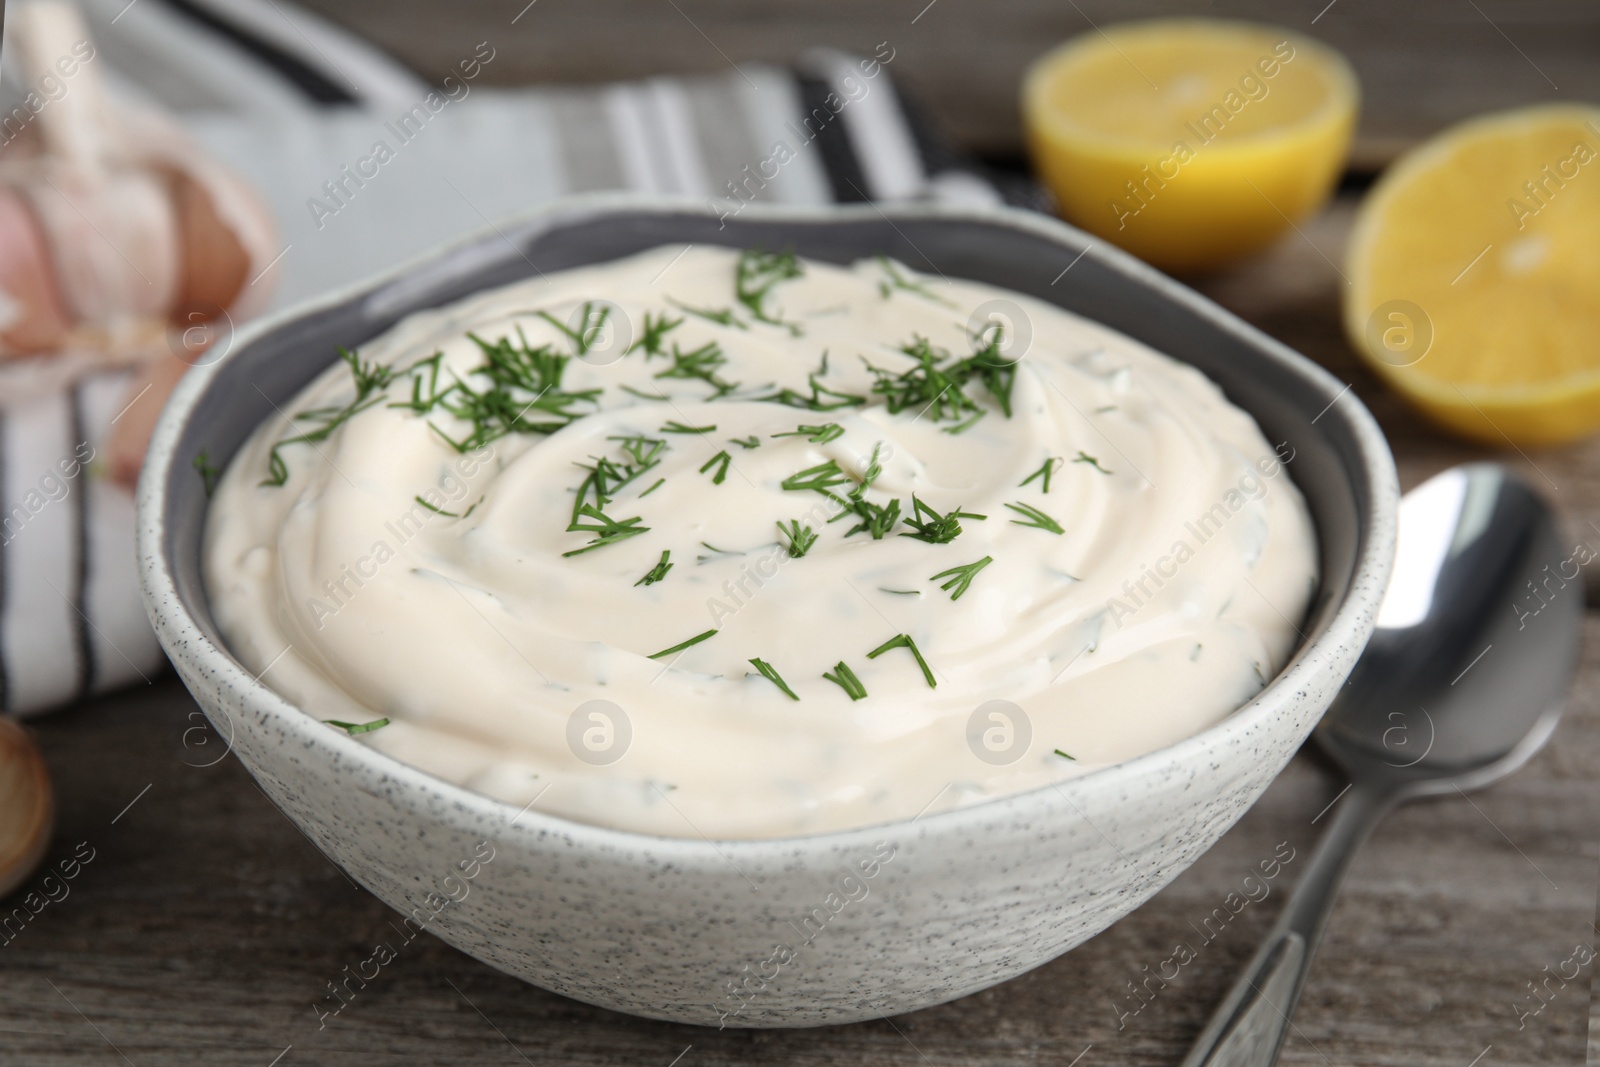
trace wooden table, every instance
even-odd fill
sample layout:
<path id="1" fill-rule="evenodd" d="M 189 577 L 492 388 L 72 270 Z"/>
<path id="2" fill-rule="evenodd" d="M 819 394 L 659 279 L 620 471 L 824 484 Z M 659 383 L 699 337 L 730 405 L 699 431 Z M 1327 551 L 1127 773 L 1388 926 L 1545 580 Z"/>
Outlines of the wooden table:
<path id="1" fill-rule="evenodd" d="M 1291 861 L 1270 897 L 1248 907 L 1136 1016 L 1127 986 L 1162 961 L 1257 863 L 1285 841 L 1303 858 L 1317 839 L 1317 819 L 1346 783 L 1307 751 L 1214 850 L 1137 912 L 1069 955 L 991 991 L 891 1021 L 795 1032 L 714 1031 L 635 1020 L 559 998 L 502 975 L 423 935 L 323 1031 L 311 1003 L 391 928 L 388 908 L 354 885 L 269 804 L 232 757 L 207 765 L 221 749 L 182 688 L 169 676 L 146 688 L 75 707 L 36 726 L 60 790 L 61 815 L 51 863 L 79 850 L 93 861 L 0 952 L 0 1064 L 519 1064 L 1017 1064 L 1174 1064 L 1268 924 L 1299 868 Z M 1529 990 L 1595 940 L 1600 828 L 1600 616 L 1591 616 L 1587 656 L 1568 713 L 1550 746 L 1517 776 L 1478 795 L 1413 804 L 1392 815 L 1353 866 L 1284 1055 L 1285 1064 L 1560 1065 L 1584 1063 L 1594 965 L 1536 1002 Z M 1600 96 L 1600 68 L 1573 60 L 1596 42 L 1592 9 L 1549 3 L 1533 13 L 1490 2 L 1405 5 L 1404 13 L 1343 0 L 1315 28 L 1355 54 L 1370 94 L 1361 158 L 1373 162 L 1455 114 L 1537 98 L 1548 89 L 1531 67 Z M 1338 331 L 1338 263 L 1357 194 L 1352 191 L 1265 258 L 1199 285 L 1206 293 L 1338 373 L 1377 414 L 1396 451 L 1406 487 L 1452 463 L 1479 457 L 1511 461 L 1563 505 L 1576 537 L 1600 548 L 1600 443 L 1529 456 L 1460 445 L 1424 427 L 1352 361 Z M 887 37 L 883 6 L 836 2 L 750 6 L 682 1 L 665 6 L 541 0 L 516 39 L 520 77 L 606 77 L 699 64 L 709 38 L 733 55 L 787 58 L 800 38 L 857 46 Z M 1050 40 L 1109 17 L 1107 4 L 1013 1 L 982 9 L 967 0 L 944 0 L 911 26 L 917 3 L 893 5 L 908 74 L 968 146 L 1002 157 L 1017 150 L 1010 100 L 1019 64 Z M 340 8 L 335 12 L 421 66 L 510 19 L 505 9 L 474 3 Z M 1440 85 L 1410 101 L 1397 88 L 1430 78 Z M 1125 15 L 1160 5 L 1117 7 Z"/>

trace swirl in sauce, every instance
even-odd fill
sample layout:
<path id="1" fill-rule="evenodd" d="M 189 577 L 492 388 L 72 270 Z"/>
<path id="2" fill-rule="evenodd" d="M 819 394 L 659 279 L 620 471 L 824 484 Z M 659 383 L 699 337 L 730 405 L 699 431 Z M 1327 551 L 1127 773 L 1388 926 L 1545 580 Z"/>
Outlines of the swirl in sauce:
<path id="1" fill-rule="evenodd" d="M 408 318 L 317 379 L 246 442 L 217 487 L 206 526 L 205 576 L 216 621 L 239 660 L 312 716 L 344 723 L 390 720 L 361 739 L 411 765 L 492 796 L 584 822 L 668 836 L 771 837 L 872 825 L 1021 791 L 1166 746 L 1213 724 L 1256 694 L 1289 656 L 1318 575 L 1313 527 L 1280 455 L 1202 373 L 1060 308 L 983 284 L 923 276 L 883 259 L 846 267 L 704 247 L 672 247 L 512 285 Z"/>

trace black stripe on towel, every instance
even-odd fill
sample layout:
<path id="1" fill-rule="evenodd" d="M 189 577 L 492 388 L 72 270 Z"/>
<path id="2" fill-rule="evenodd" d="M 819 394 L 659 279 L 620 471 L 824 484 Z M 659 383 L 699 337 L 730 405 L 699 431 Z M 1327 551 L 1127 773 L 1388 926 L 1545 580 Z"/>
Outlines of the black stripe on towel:
<path id="1" fill-rule="evenodd" d="M 88 586 L 90 542 L 90 476 L 87 469 L 80 469 L 70 488 L 76 516 L 76 557 L 72 578 L 71 601 L 75 611 L 73 622 L 79 668 L 78 697 L 86 696 L 92 689 L 96 673 L 86 599 Z M 81 383 L 74 383 L 69 397 L 70 429 L 74 461 L 82 454 L 81 450 L 87 442 L 83 412 L 83 397 Z"/>
<path id="2" fill-rule="evenodd" d="M 353 105 L 361 102 L 351 91 L 305 61 L 274 43 L 258 37 L 239 25 L 193 0 L 165 0 L 167 6 L 231 42 L 240 49 L 274 70 L 306 95 L 314 103 L 326 105 Z"/>
<path id="3" fill-rule="evenodd" d="M 822 79 L 799 75 L 797 81 L 803 109 L 798 125 L 791 124 L 791 131 L 805 139 L 803 143 L 815 141 L 836 202 L 860 202 L 868 200 L 866 177 L 849 141 L 839 114 L 829 108 L 825 100 L 836 92 L 830 83 Z"/>

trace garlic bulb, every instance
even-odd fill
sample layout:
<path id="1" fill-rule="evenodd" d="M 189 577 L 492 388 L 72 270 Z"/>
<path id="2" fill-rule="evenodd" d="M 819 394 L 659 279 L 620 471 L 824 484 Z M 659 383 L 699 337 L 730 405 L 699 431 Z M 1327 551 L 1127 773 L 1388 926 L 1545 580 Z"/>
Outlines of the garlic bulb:
<path id="1" fill-rule="evenodd" d="M 54 801 L 51 783 L 41 754 L 24 729 L 10 718 L 0 716 L 0 898 L 7 896 L 32 874 L 42 859 L 49 842 L 54 823 Z"/>
<path id="2" fill-rule="evenodd" d="M 212 159 L 169 117 L 138 102 L 111 97 L 102 81 L 97 54 L 78 9 L 67 0 L 34 0 L 7 6 L 7 37 L 30 103 L 12 114 L 32 116 L 0 149 L 0 359 L 34 355 L 92 355 L 98 362 L 135 363 L 165 357 L 194 358 L 177 338 L 201 319 L 246 317 L 262 307 L 268 295 L 266 283 L 250 284 L 277 254 L 275 226 L 263 201 L 245 181 Z"/>

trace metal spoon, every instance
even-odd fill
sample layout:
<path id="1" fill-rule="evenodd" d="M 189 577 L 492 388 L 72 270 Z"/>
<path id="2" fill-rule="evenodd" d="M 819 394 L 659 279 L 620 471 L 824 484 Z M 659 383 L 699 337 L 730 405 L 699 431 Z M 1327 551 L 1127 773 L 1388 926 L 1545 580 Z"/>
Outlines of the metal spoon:
<path id="1" fill-rule="evenodd" d="M 1335 816 L 1272 932 L 1221 1004 L 1183 1062 L 1183 1067 L 1271 1067 L 1276 1061 L 1338 887 L 1356 850 L 1391 807 L 1404 800 L 1480 788 L 1518 769 L 1550 737 L 1576 667 L 1585 600 L 1580 569 L 1593 553 L 1564 543 L 1550 508 L 1515 474 L 1496 464 L 1471 464 L 1450 469 L 1406 494 L 1401 503 L 1395 573 L 1379 612 L 1376 633 L 1314 735 L 1352 782 L 1336 802 Z"/>

